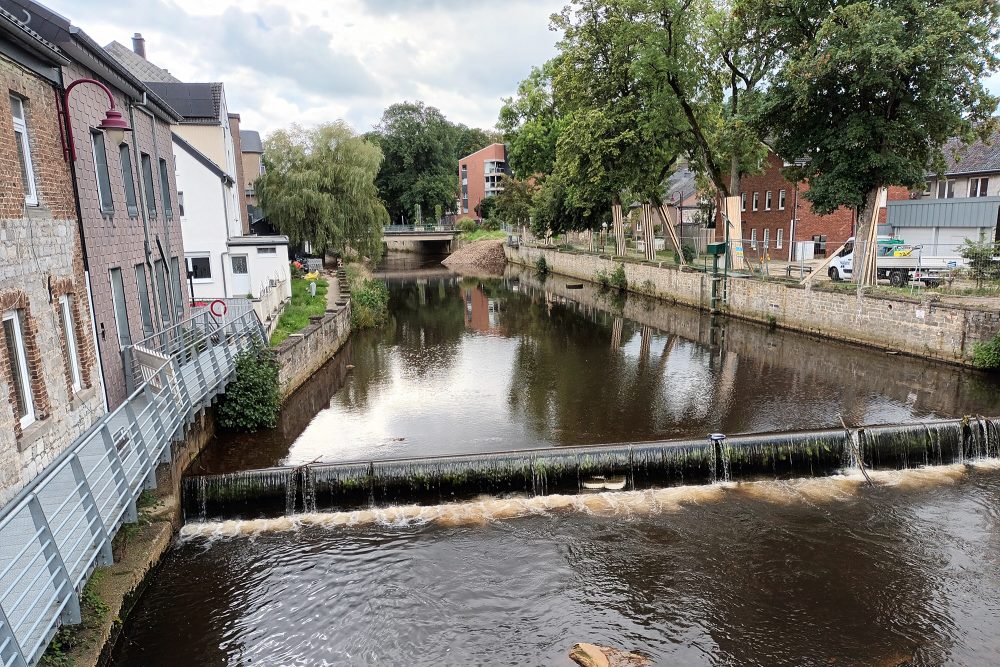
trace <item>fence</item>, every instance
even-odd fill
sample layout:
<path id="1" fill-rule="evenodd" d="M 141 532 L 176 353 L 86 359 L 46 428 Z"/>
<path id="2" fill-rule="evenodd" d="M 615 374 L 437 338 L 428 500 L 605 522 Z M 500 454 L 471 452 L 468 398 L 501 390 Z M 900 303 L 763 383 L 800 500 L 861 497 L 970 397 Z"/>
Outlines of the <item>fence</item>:
<path id="1" fill-rule="evenodd" d="M 452 223 L 430 223 L 421 225 L 409 224 L 392 224 L 384 227 L 384 233 L 389 234 L 409 233 L 432 232 L 450 232 L 455 231 L 455 225 Z"/>
<path id="2" fill-rule="evenodd" d="M 142 491 L 156 487 L 155 467 L 171 458 L 171 443 L 182 438 L 186 424 L 225 387 L 235 368 L 235 355 L 262 339 L 261 326 L 248 302 L 233 300 L 228 315 L 219 319 L 203 312 L 128 349 L 128 358 L 138 385 L 122 405 L 102 419 L 30 483 L 12 502 L 0 510 L 0 663 L 6 667 L 31 667 L 40 659 L 60 623 L 80 623 L 80 591 L 95 567 L 112 563 L 111 541 L 123 523 L 137 521 L 137 501 Z"/>

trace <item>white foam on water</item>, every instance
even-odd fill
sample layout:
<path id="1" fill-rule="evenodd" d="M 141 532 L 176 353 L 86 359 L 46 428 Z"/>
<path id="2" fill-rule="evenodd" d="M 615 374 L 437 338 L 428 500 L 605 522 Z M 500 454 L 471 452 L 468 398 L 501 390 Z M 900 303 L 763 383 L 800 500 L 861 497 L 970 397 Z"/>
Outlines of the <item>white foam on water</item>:
<path id="1" fill-rule="evenodd" d="M 680 512 L 687 506 L 742 497 L 778 504 L 837 502 L 855 497 L 867 482 L 860 471 L 851 470 L 831 477 L 807 478 L 785 481 L 727 482 L 711 485 L 682 486 L 638 491 L 610 491 L 572 495 L 555 494 L 546 496 L 504 498 L 484 497 L 471 501 L 427 506 L 403 505 L 350 511 L 306 513 L 274 518 L 188 523 L 180 529 L 180 540 L 205 539 L 211 540 L 299 530 L 306 528 L 346 529 L 375 525 L 390 528 L 402 528 L 434 524 L 444 526 L 474 526 L 532 516 L 571 512 L 602 516 L 640 516 Z M 912 490 L 953 484 L 964 478 L 970 470 L 1000 471 L 1000 459 L 981 459 L 968 463 L 890 471 L 878 470 L 867 471 L 876 487 Z"/>

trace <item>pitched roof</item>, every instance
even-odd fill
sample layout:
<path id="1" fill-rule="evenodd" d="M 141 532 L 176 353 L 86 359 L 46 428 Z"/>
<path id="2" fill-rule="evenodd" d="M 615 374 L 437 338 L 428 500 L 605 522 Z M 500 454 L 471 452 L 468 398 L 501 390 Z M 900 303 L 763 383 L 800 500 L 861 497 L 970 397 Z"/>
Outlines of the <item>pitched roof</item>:
<path id="1" fill-rule="evenodd" d="M 13 14 L 0 7 L 0 32 L 50 63 L 57 64 L 68 64 L 69 60 L 62 54 L 57 46 L 48 41 L 21 21 Z"/>
<path id="2" fill-rule="evenodd" d="M 114 41 L 103 48 L 135 76 L 143 82 L 171 82 L 178 83 L 181 81 L 165 70 L 155 65 L 118 41 Z"/>
<path id="3" fill-rule="evenodd" d="M 978 140 L 970 144 L 964 144 L 957 138 L 950 139 L 945 145 L 943 149 L 947 165 L 944 175 L 952 175 L 1000 172 L 1000 128 L 986 141 Z M 927 174 L 932 177 L 937 174 Z"/>
<path id="4" fill-rule="evenodd" d="M 264 151 L 261 138 L 259 132 L 252 130 L 240 130 L 239 134 L 240 136 L 241 148 L 243 153 L 263 153 Z"/>
<path id="5" fill-rule="evenodd" d="M 697 194 L 697 189 L 695 173 L 685 166 L 681 166 L 668 178 L 665 189 L 664 196 L 664 200 L 675 205 L 679 205 L 683 204 L 684 200 Z"/>
<path id="6" fill-rule="evenodd" d="M 172 132 L 171 136 L 174 143 L 212 173 L 229 184 L 231 185 L 235 183 L 235 179 L 224 171 L 210 159 L 177 134 Z"/>
<path id="7" fill-rule="evenodd" d="M 208 83 L 149 82 L 146 84 L 180 113 L 183 118 L 182 123 L 199 124 L 221 124 L 220 115 L 222 93 L 222 84 L 217 82 Z"/>

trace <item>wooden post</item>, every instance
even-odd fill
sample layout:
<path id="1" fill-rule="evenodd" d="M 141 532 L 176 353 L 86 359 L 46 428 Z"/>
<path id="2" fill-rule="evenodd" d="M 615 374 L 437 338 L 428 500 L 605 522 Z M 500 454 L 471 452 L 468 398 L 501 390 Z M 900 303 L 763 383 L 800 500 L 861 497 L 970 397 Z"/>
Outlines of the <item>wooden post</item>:
<path id="1" fill-rule="evenodd" d="M 673 216 L 669 212 L 669 207 L 665 205 L 661 204 L 659 208 L 664 227 L 673 245 L 677 252 L 681 266 L 686 266 L 687 263 L 683 255 L 683 249 L 676 234 L 674 220 Z"/>
<path id="2" fill-rule="evenodd" d="M 626 243 L 624 227 L 623 212 L 620 204 L 616 203 L 612 205 L 613 231 L 615 240 L 616 252 L 616 256 L 623 257 L 626 253 Z"/>

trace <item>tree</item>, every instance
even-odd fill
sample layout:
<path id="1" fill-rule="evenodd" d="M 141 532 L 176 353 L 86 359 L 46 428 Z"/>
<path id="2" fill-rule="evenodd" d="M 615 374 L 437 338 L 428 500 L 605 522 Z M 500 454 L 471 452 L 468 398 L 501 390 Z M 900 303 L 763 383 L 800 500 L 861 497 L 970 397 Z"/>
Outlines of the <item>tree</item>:
<path id="1" fill-rule="evenodd" d="M 437 204 L 448 210 L 453 210 L 458 194 L 457 134 L 454 127 L 437 108 L 427 106 L 422 102 L 404 102 L 391 105 L 385 110 L 377 127 L 369 136 L 381 147 L 385 157 L 376 180 L 378 188 L 393 221 L 397 223 L 408 218 L 418 205 L 424 210 L 433 210 Z"/>
<path id="2" fill-rule="evenodd" d="M 872 215 L 882 188 L 895 185 L 912 187 L 922 183 L 928 168 L 940 168 L 945 160 L 941 148 L 952 135 L 968 139 L 989 134 L 998 101 L 983 88 L 982 77 L 998 65 L 996 44 L 1000 3 L 996 0 L 836 0 L 816 6 L 818 14 L 804 16 L 777 8 L 774 19 L 781 27 L 781 42 L 788 47 L 788 57 L 774 79 L 760 116 L 766 129 L 772 130 L 778 154 L 807 159 L 805 164 L 787 170 L 792 179 L 809 181 L 806 197 L 821 215 L 846 205 L 858 211 L 855 237 L 868 239 Z M 855 252 L 856 280 L 868 282 L 868 247 L 860 244 Z"/>
<path id="3" fill-rule="evenodd" d="M 383 155 L 378 148 L 356 134 L 344 123 L 339 121 L 307 129 L 294 125 L 289 130 L 278 130 L 266 139 L 263 160 L 266 168 L 255 184 L 261 207 L 271 223 L 294 244 L 310 243 L 317 252 L 354 250 L 364 256 L 377 257 L 381 254 L 383 226 L 390 221 L 374 184 Z"/>
<path id="4" fill-rule="evenodd" d="M 492 218 L 497 205 L 497 201 L 496 197 L 484 197 L 475 208 L 475 212 L 478 217 L 483 220 Z"/>
<path id="5" fill-rule="evenodd" d="M 964 239 L 963 243 L 959 250 L 959 255 L 968 261 L 967 273 L 976 281 L 977 288 L 981 288 L 986 281 L 1000 279 L 1000 243 L 985 241 L 974 241 L 970 239 Z"/>
<path id="6" fill-rule="evenodd" d="M 553 171 L 556 155 L 556 146 L 560 125 L 560 119 L 552 94 L 552 76 L 559 62 L 555 59 L 546 63 L 540 68 L 532 68 L 530 76 L 519 83 L 517 96 L 504 99 L 497 126 L 502 130 L 509 147 L 508 160 L 514 172 L 521 178 L 528 178 L 537 174 L 548 174 Z"/>
<path id="7" fill-rule="evenodd" d="M 503 190 L 495 198 L 494 216 L 502 223 L 516 226 L 527 223 L 532 214 L 533 197 L 538 188 L 532 180 L 522 180 L 505 175 L 502 179 Z"/>
<path id="8" fill-rule="evenodd" d="M 463 124 L 452 125 L 455 136 L 456 151 L 455 159 L 458 160 L 492 144 L 501 142 L 502 138 L 501 133 L 495 130 L 485 130 L 478 128 L 471 128 Z"/>

